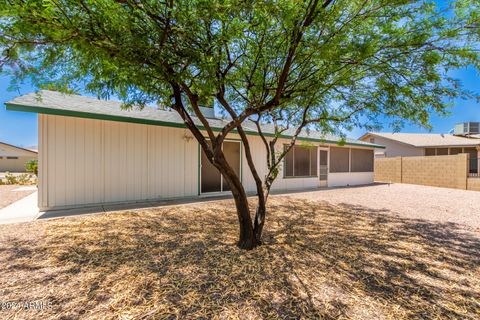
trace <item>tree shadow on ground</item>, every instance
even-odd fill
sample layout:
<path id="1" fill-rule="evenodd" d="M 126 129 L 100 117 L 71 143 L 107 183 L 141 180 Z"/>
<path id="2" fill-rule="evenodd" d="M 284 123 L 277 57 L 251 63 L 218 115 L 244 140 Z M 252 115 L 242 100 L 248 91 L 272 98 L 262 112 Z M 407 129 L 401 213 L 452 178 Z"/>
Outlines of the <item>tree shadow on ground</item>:
<path id="1" fill-rule="evenodd" d="M 241 318 L 245 319 L 274 318 L 337 318 L 342 317 L 372 319 L 391 318 L 477 318 L 480 314 L 480 236 L 457 225 L 399 218 L 384 211 L 345 204 L 337 205 L 290 198 L 272 198 L 265 233 L 265 245 L 248 252 L 236 249 L 237 225 L 234 209 L 230 201 L 171 208 L 150 209 L 141 211 L 43 222 L 44 234 L 40 239 L 22 239 L 15 236 L 0 244 L 1 279 L 4 297 L 9 299 L 46 297 L 55 303 L 53 309 L 30 313 L 19 313 L 23 317 L 60 315 L 64 318 L 128 317 L 135 318 Z"/>

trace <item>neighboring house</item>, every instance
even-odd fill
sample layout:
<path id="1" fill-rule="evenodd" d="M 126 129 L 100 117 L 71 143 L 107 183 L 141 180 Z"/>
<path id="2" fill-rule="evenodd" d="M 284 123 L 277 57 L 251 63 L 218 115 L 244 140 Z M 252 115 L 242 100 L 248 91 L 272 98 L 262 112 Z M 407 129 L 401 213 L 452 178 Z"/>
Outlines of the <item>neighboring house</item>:
<path id="1" fill-rule="evenodd" d="M 384 146 L 386 148 L 375 152 L 377 156 L 391 157 L 404 156 L 404 157 L 413 156 L 452 155 L 462 153 L 468 153 L 471 158 L 476 158 L 480 149 L 480 139 L 475 137 L 470 137 L 447 134 L 434 134 L 412 133 L 382 133 L 368 132 L 359 138 L 359 140 Z"/>
<path id="2" fill-rule="evenodd" d="M 145 108 L 141 110 L 122 111 L 120 102 L 100 100 L 93 98 L 48 91 L 41 91 L 16 98 L 6 104 L 8 110 L 22 111 L 39 113 L 39 206 L 41 210 L 66 208 L 111 203 L 203 196 L 225 192 L 230 189 L 217 170 L 206 159 L 199 145 L 176 112 Z M 325 136 L 317 132 L 304 132 L 299 138 L 299 142 L 286 157 L 278 177 L 273 186 L 273 190 L 288 190 L 373 183 L 373 150 L 382 146 L 356 140 L 347 139 L 345 144 L 339 145 L 339 137 Z M 230 164 L 239 174 L 247 192 L 256 192 L 255 183 L 246 162 L 242 143 L 237 134 L 231 133 L 224 144 L 224 152 Z M 254 161 L 261 177 L 266 174 L 266 150 L 253 123 L 246 123 L 244 128 L 248 136 Z M 222 128 L 228 120 L 214 118 L 213 108 L 203 108 L 209 110 L 208 120 L 212 128 Z M 278 149 L 290 140 L 287 132 L 282 140 L 278 140 Z M 273 137 L 271 126 L 264 126 L 263 131 Z"/>
<path id="3" fill-rule="evenodd" d="M 26 172 L 25 166 L 26 162 L 37 159 L 37 152 L 33 150 L 28 149 L 19 147 L 9 144 L 0 141 L 0 172 Z"/>

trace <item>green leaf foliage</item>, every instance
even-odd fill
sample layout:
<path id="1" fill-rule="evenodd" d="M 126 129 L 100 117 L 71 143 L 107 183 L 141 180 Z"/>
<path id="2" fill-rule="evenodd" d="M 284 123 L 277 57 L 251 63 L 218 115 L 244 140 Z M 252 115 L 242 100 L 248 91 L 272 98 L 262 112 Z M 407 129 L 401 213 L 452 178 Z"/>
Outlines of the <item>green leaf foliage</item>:
<path id="1" fill-rule="evenodd" d="M 220 91 L 237 115 L 248 109 L 265 121 L 292 127 L 298 126 L 307 120 L 310 127 L 332 132 L 355 126 L 377 127 L 379 117 L 388 117 L 396 129 L 407 121 L 428 127 L 431 112 L 446 114 L 450 101 L 459 96 L 474 96 L 461 88 L 461 84 L 450 76 L 450 71 L 469 66 L 479 67 L 480 7 L 478 0 L 462 0 L 444 3 L 439 7 L 433 1 L 379 0 L 298 1 L 180 0 L 176 1 L 132 0 L 0 0 L 0 38 L 2 70 L 14 76 L 13 87 L 27 78 L 37 86 L 76 91 L 80 88 L 104 98 L 114 95 L 124 100 L 127 106 L 159 103 L 168 107 L 172 105 L 172 83 L 180 84 L 184 93 L 189 91 L 198 97 L 200 104 L 210 104 L 213 98 L 218 108 L 223 109 L 217 99 Z"/>

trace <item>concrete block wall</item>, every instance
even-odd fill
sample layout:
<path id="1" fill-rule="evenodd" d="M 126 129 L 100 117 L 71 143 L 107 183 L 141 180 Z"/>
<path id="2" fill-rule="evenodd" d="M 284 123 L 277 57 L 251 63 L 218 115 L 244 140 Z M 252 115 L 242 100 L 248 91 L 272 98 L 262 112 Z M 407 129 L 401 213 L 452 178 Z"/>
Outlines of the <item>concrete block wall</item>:
<path id="1" fill-rule="evenodd" d="M 458 155 L 411 157 L 402 158 L 402 182 L 404 183 L 461 189 L 466 189 L 467 169 L 467 154 L 460 154 Z"/>
<path id="2" fill-rule="evenodd" d="M 474 178 L 468 178 L 467 181 L 467 189 L 469 190 L 476 191 L 480 191 L 480 178 L 476 177 L 472 177 Z"/>
<path id="3" fill-rule="evenodd" d="M 402 181 L 402 157 L 396 157 L 394 158 L 376 158 L 374 162 L 374 180 L 378 182 L 401 183 Z"/>
<path id="4" fill-rule="evenodd" d="M 436 156 L 405 157 L 378 159 L 375 159 L 375 181 L 384 182 L 396 182 L 423 185 L 461 189 L 467 189 L 468 165 L 467 158 L 468 154 L 457 154 L 459 155 Z"/>

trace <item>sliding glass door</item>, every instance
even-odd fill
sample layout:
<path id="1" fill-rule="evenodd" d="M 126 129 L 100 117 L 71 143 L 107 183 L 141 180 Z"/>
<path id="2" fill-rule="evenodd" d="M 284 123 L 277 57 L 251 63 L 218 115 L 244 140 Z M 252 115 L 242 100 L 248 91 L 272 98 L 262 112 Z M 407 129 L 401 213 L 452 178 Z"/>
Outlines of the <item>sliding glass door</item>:
<path id="1" fill-rule="evenodd" d="M 208 193 L 229 191 L 230 189 L 227 182 L 220 173 L 210 162 L 203 151 L 201 149 L 201 173 L 200 177 L 201 181 L 201 187 L 200 194 Z M 223 151 L 227 161 L 239 177 L 241 173 L 241 146 L 239 141 L 225 141 L 223 144 Z"/>

